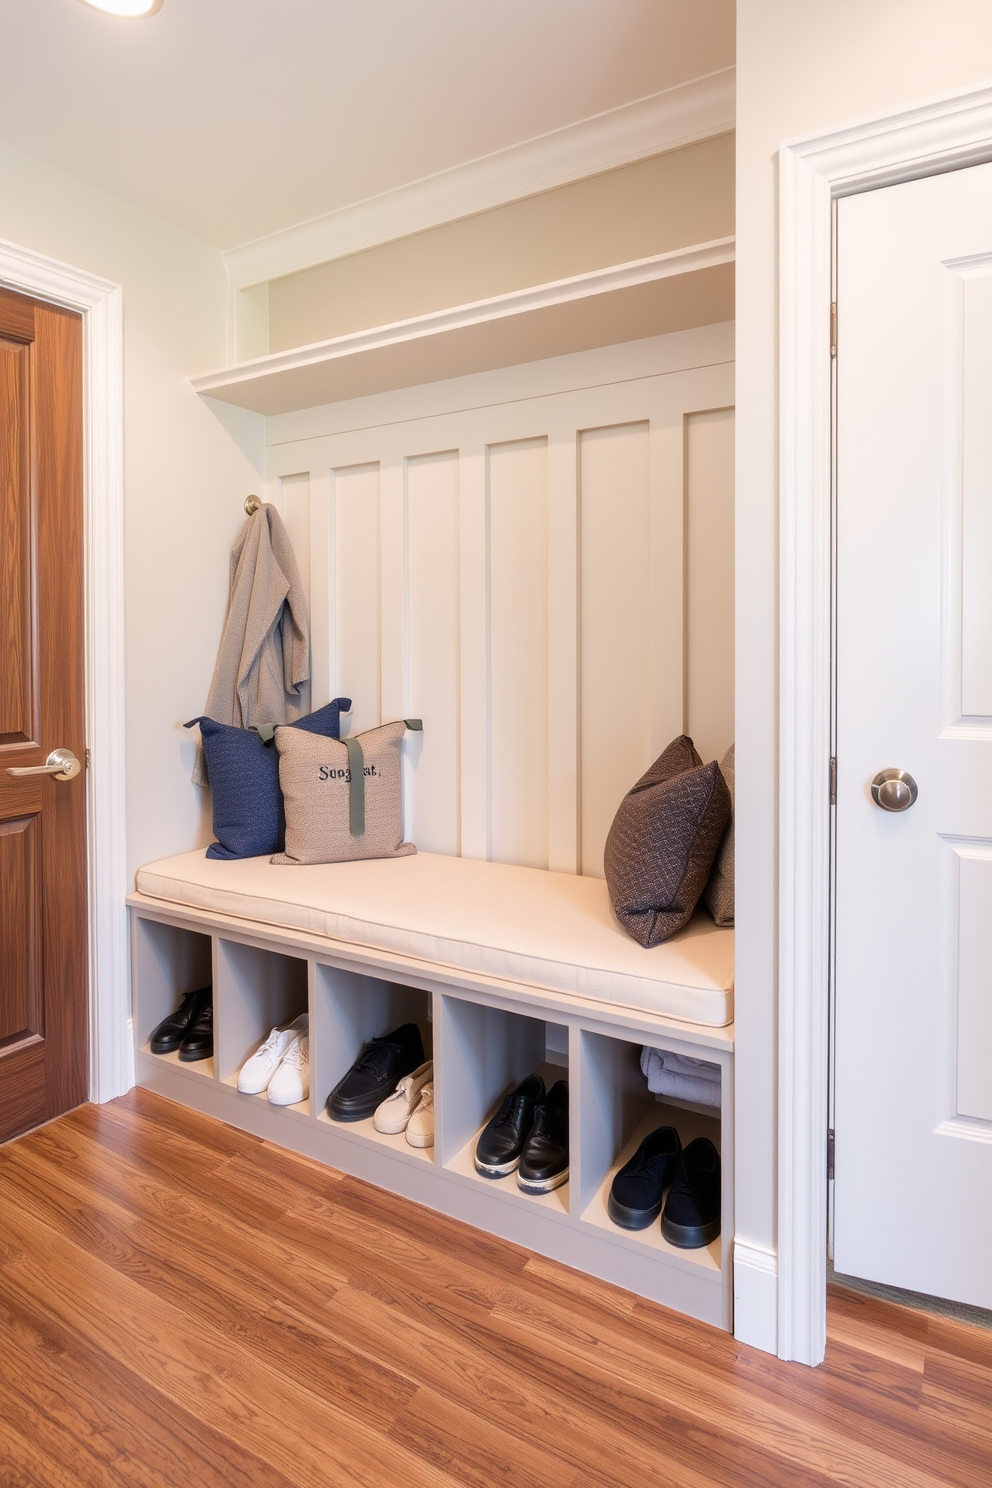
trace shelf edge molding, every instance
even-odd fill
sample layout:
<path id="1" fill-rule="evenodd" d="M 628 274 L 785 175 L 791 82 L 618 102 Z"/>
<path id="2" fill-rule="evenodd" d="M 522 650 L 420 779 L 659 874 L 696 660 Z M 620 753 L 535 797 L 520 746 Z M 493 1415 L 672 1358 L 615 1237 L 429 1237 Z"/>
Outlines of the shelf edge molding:
<path id="1" fill-rule="evenodd" d="M 269 355 L 190 379 L 195 392 L 267 415 L 565 353 L 732 318 L 735 239 L 731 236 L 604 268 Z"/>

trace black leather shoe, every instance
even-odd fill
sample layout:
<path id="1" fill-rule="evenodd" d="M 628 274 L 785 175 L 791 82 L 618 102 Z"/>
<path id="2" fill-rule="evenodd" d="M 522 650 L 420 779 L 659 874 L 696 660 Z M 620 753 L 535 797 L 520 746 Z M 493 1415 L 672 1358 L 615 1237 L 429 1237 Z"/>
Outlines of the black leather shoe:
<path id="1" fill-rule="evenodd" d="M 713 1241 L 720 1234 L 721 1177 L 720 1157 L 713 1143 L 707 1138 L 696 1138 L 682 1151 L 679 1172 L 668 1194 L 661 1222 L 662 1235 L 672 1244 L 681 1248 L 698 1248 Z"/>
<path id="2" fill-rule="evenodd" d="M 477 1171 L 486 1177 L 497 1178 L 510 1174 L 517 1168 L 524 1142 L 531 1128 L 536 1105 L 545 1095 L 545 1085 L 540 1075 L 533 1074 L 505 1096 L 499 1108 L 481 1133 L 477 1145 L 475 1163 Z"/>
<path id="3" fill-rule="evenodd" d="M 537 1105 L 531 1130 L 524 1143 L 517 1173 L 517 1185 L 527 1193 L 540 1194 L 552 1191 L 567 1182 L 569 1165 L 569 1102 L 567 1081 L 562 1080 L 555 1083 L 543 1101 Z"/>
<path id="4" fill-rule="evenodd" d="M 418 1026 L 411 1022 L 380 1038 L 373 1038 L 327 1098 L 326 1110 L 333 1119 L 346 1122 L 361 1120 L 373 1115 L 377 1106 L 394 1091 L 398 1082 L 425 1062 L 422 1038 Z"/>
<path id="5" fill-rule="evenodd" d="M 212 995 L 208 988 L 206 997 L 200 1006 L 195 1018 L 179 1046 L 178 1057 L 181 1062 L 192 1062 L 212 1057 L 213 1050 Z"/>
<path id="6" fill-rule="evenodd" d="M 185 993 L 180 1001 L 178 1007 L 155 1027 L 150 1038 L 150 1051 L 155 1054 L 165 1054 L 177 1049 L 198 1015 L 204 1000 L 210 1001 L 212 988 L 208 986 Z"/>
<path id="7" fill-rule="evenodd" d="M 664 1193 L 676 1175 L 681 1147 L 679 1136 L 674 1126 L 663 1126 L 646 1136 L 632 1157 L 615 1175 L 608 1200 L 608 1212 L 614 1223 L 625 1229 L 639 1230 L 648 1226 L 661 1212 Z"/>

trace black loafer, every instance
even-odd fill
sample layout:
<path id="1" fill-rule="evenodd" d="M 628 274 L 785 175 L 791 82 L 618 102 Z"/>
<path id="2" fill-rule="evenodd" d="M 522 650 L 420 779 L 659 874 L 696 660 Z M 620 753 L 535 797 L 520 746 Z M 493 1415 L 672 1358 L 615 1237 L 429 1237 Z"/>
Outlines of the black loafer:
<path id="1" fill-rule="evenodd" d="M 181 1062 L 193 1062 L 211 1057 L 213 1052 L 212 996 L 208 989 L 206 999 L 201 1003 L 195 1018 L 179 1046 L 178 1057 Z"/>
<path id="2" fill-rule="evenodd" d="M 517 1185 L 526 1193 L 539 1194 L 550 1192 L 567 1182 L 569 1166 L 569 1102 L 567 1082 L 563 1080 L 555 1083 L 543 1101 L 539 1102 L 535 1110 L 532 1128 L 524 1143 L 517 1172 Z"/>
<path id="3" fill-rule="evenodd" d="M 525 1140 L 531 1128 L 536 1105 L 545 1095 L 544 1082 L 540 1075 L 533 1074 L 505 1096 L 499 1108 L 481 1133 L 477 1145 L 475 1163 L 477 1171 L 485 1177 L 497 1178 L 510 1174 L 517 1168 Z"/>
<path id="4" fill-rule="evenodd" d="M 407 1024 L 380 1038 L 373 1038 L 327 1098 L 326 1110 L 333 1119 L 345 1122 L 362 1120 L 372 1115 L 379 1104 L 394 1091 L 398 1082 L 425 1062 L 422 1038 L 417 1024 Z"/>
<path id="5" fill-rule="evenodd" d="M 707 1138 L 697 1138 L 684 1149 L 681 1156 L 680 1170 L 668 1194 L 661 1222 L 662 1235 L 672 1244 L 680 1248 L 698 1248 L 713 1241 L 720 1233 L 721 1179 L 720 1157 L 713 1143 Z"/>
<path id="6" fill-rule="evenodd" d="M 608 1212 L 614 1223 L 625 1229 L 639 1230 L 651 1224 L 661 1211 L 664 1193 L 676 1175 L 681 1147 L 679 1135 L 674 1127 L 662 1126 L 644 1138 L 632 1157 L 615 1175 L 608 1200 Z"/>
<path id="7" fill-rule="evenodd" d="M 155 1054 L 164 1054 L 177 1050 L 197 1017 L 205 1000 L 210 1001 L 212 988 L 208 986 L 185 993 L 180 1001 L 178 1007 L 155 1027 L 150 1036 L 150 1051 Z"/>

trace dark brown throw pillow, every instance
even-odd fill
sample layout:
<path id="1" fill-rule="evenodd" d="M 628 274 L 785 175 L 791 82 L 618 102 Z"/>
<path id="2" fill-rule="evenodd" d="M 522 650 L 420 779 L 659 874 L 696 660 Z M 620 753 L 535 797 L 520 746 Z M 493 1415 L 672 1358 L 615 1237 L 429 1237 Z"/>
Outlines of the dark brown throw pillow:
<path id="1" fill-rule="evenodd" d="M 605 876 L 615 914 L 631 936 L 646 948 L 662 943 L 687 924 L 706 885 L 730 815 L 731 795 L 716 760 L 704 766 L 690 739 L 684 735 L 674 740 L 623 798 L 607 838 L 604 859 Z"/>

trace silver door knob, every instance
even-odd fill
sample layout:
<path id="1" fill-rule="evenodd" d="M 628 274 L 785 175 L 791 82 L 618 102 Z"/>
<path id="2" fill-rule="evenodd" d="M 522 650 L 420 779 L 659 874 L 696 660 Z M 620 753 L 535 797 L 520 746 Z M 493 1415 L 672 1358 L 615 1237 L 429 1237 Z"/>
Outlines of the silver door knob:
<path id="1" fill-rule="evenodd" d="M 890 812 L 901 812 L 909 809 L 916 801 L 918 794 L 917 783 L 909 773 L 901 769 L 889 768 L 877 773 L 871 783 L 871 793 L 874 803 L 883 810 Z"/>
<path id="2" fill-rule="evenodd" d="M 29 767 L 7 767 L 6 772 L 9 776 L 18 777 L 49 775 L 58 780 L 65 781 L 73 779 L 80 773 L 81 763 L 71 750 L 60 748 L 51 751 L 44 765 Z"/>

